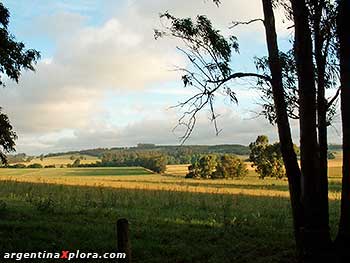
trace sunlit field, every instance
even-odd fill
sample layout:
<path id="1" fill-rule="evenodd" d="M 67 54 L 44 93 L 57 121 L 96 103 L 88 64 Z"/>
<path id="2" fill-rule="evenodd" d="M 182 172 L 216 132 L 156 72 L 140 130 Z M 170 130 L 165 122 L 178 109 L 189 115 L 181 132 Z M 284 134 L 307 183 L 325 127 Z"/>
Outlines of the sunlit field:
<path id="1" fill-rule="evenodd" d="M 266 196 L 289 197 L 287 179 L 278 180 L 274 178 L 266 178 L 262 181 L 251 167 L 246 178 L 229 180 L 224 179 L 220 180 L 209 180 L 185 179 L 188 165 L 168 165 L 165 175 L 155 174 L 141 167 L 95 168 L 58 168 L 36 169 L 0 169 L 0 180 L 11 180 L 19 182 L 44 183 L 87 186 L 95 186 L 130 189 L 161 190 L 187 192 L 192 192 L 222 194 L 241 194 L 255 196 Z M 329 189 L 330 187 L 329 199 L 336 200 L 340 198 L 341 164 L 337 158 L 329 161 Z"/>
<path id="2" fill-rule="evenodd" d="M 43 166 L 54 165 L 57 167 L 63 166 L 67 166 L 69 164 L 73 164 L 74 160 L 80 157 L 83 157 L 80 161 L 81 164 L 84 164 L 93 163 L 99 160 L 97 157 L 95 157 L 88 155 L 59 155 L 59 156 L 46 157 L 42 159 L 41 160 L 39 156 L 35 158 L 29 162 L 20 162 L 27 166 L 31 164 L 38 163 L 42 165 Z M 72 161 L 71 157 L 73 156 L 74 158 Z"/>
<path id="3" fill-rule="evenodd" d="M 117 219 L 124 217 L 130 221 L 130 228 L 133 262 L 294 262 L 294 247 L 287 181 L 270 178 L 261 181 L 251 168 L 247 177 L 233 180 L 207 180 L 185 179 L 187 165 L 168 166 L 165 175 L 154 174 L 140 167 L 104 168 L 57 168 L 35 169 L 0 169 L 0 240 L 7 241 L 0 246 L 0 252 L 13 251 L 20 247 L 25 247 L 29 251 L 59 251 L 63 249 L 108 252 L 115 251 L 116 244 L 115 225 Z M 335 234 L 339 211 L 341 169 L 338 158 L 330 161 L 330 219 L 333 235 Z"/>

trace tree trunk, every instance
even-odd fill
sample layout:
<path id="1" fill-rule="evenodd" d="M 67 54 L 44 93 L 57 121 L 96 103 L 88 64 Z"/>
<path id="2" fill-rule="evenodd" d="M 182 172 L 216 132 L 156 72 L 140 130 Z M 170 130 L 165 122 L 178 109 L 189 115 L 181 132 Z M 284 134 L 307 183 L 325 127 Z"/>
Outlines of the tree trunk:
<path id="1" fill-rule="evenodd" d="M 277 118 L 277 122 L 280 144 L 289 184 L 289 189 L 291 201 L 295 237 L 297 248 L 300 254 L 302 246 L 300 230 L 303 225 L 303 220 L 302 209 L 300 200 L 301 194 L 301 181 L 300 183 L 301 174 L 293 146 L 290 127 L 287 112 L 287 105 L 285 99 L 282 78 L 282 71 L 280 63 L 274 15 L 271 0 L 262 0 L 264 15 L 264 20 L 269 58 L 269 64 L 272 77 L 272 87 L 273 95 Z"/>
<path id="2" fill-rule="evenodd" d="M 350 65 L 349 61 L 350 57 L 350 34 L 347 26 L 347 21 L 350 15 L 350 5 L 349 0 L 341 0 L 339 6 L 338 21 L 338 35 L 340 47 L 339 49 L 340 67 L 341 100 L 342 129 L 343 131 L 343 166 L 342 185 L 341 208 L 341 213 L 338 236 L 336 242 L 338 248 L 341 249 L 343 262 L 349 262 L 350 236 Z"/>
<path id="3" fill-rule="evenodd" d="M 323 51 L 324 41 L 326 39 L 322 34 L 320 29 L 322 13 L 325 5 L 324 1 L 314 1 L 317 3 L 314 4 L 315 12 L 313 20 L 314 20 L 314 50 L 315 58 L 317 69 L 317 118 L 318 136 L 320 156 L 320 175 L 319 173 L 320 178 L 321 196 L 322 200 L 320 204 L 322 206 L 320 210 L 324 213 L 322 216 L 324 226 L 329 226 L 329 215 L 328 192 L 328 151 L 327 128 L 327 101 L 325 97 L 325 77 L 327 49 L 324 55 Z"/>
<path id="4" fill-rule="evenodd" d="M 309 25 L 309 15 L 305 0 L 291 0 L 295 27 L 295 42 L 294 44 L 298 76 L 300 113 L 300 143 L 301 165 L 301 195 L 304 211 L 303 247 L 304 251 L 304 259 L 308 262 L 318 262 L 324 259 L 330 247 L 331 242 L 329 230 L 328 219 L 324 217 L 328 212 L 325 211 L 327 199 L 323 190 L 322 180 L 320 174 L 320 161 L 319 148 L 317 140 L 316 117 L 316 93 L 312 46 L 311 31 Z"/>

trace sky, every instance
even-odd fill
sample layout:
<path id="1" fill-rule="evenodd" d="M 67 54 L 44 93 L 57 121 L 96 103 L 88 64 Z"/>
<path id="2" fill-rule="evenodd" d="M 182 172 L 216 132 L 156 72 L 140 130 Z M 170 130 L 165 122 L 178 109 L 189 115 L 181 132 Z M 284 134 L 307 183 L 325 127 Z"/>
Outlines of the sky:
<path id="1" fill-rule="evenodd" d="M 5 88 L 0 88 L 0 105 L 9 117 L 18 136 L 16 151 L 31 154 L 36 154 L 103 147 L 133 146 L 139 143 L 171 144 L 179 146 L 183 130 L 173 130 L 182 112 L 171 107 L 190 97 L 194 91 L 183 87 L 180 73 L 174 70 L 176 66 L 187 67 L 189 62 L 176 50 L 177 43 L 170 39 L 155 40 L 153 33 L 154 29 L 163 27 L 158 14 L 167 11 L 178 17 L 194 17 L 199 14 L 206 15 L 223 33 L 237 35 L 240 46 L 240 54 L 235 54 L 232 59 L 232 67 L 238 71 L 255 71 L 254 56 L 266 56 L 265 39 L 262 26 L 258 23 L 233 29 L 228 29 L 232 21 L 245 21 L 255 18 L 262 18 L 261 0 L 243 0 L 231 1 L 223 0 L 221 7 L 216 7 L 210 0 L 179 0 L 175 1 L 155 0 L 51 0 L 6 0 L 2 2 L 11 12 L 9 29 L 16 39 L 25 43 L 26 47 L 40 51 L 41 57 L 36 66 L 36 72 L 24 71 L 18 84 L 7 80 Z M 250 82 L 233 82 L 230 87 L 237 93 L 238 105 L 230 103 L 224 96 L 216 98 L 215 109 L 220 115 L 217 122 L 222 132 L 216 136 L 214 127 L 210 121 L 208 109 L 204 109 L 201 113 L 194 131 L 185 144 L 248 144 L 260 134 L 267 134 L 272 142 L 277 140 L 277 130 L 264 119 L 256 116 L 259 111 L 259 95 Z M 290 25 L 281 19 L 277 19 L 280 48 L 288 48 L 291 32 L 287 29 Z M 329 142 L 339 143 L 341 139 L 340 135 L 339 121 L 335 120 L 334 127 L 330 127 Z M 297 122 L 293 121 L 292 128 L 294 141 L 298 144 L 298 133 Z"/>

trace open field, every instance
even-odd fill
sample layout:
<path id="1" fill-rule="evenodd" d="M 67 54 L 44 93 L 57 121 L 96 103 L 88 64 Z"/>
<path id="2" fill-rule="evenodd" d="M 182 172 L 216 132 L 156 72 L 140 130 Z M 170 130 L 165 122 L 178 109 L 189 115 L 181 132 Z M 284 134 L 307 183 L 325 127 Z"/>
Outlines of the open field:
<path id="1" fill-rule="evenodd" d="M 252 169 L 246 178 L 238 180 L 199 180 L 183 178 L 187 167 L 178 166 L 169 166 L 165 175 L 154 174 L 142 168 L 61 168 L 39 169 L 0 169 L 0 240 L 7 241 L 0 246 L 0 252 L 15 251 L 24 247 L 29 251 L 59 251 L 63 249 L 101 252 L 113 252 L 116 246 L 115 225 L 117 218 L 126 217 L 130 222 L 131 238 L 134 262 L 287 262 L 294 262 L 294 247 L 287 181 L 270 178 L 261 181 Z M 339 214 L 340 184 L 341 167 L 335 165 L 337 160 L 332 161 L 330 167 L 330 219 L 333 236 L 335 232 Z"/>
<path id="2" fill-rule="evenodd" d="M 149 171 L 141 167 L 107 167 L 105 168 L 95 167 L 93 168 L 43 168 L 45 169 L 31 168 L 18 169 L 12 168 L 4 168 L 0 169 L 0 176 L 4 176 L 2 178 L 9 176 L 12 178 L 40 178 L 45 179 L 58 178 L 62 177 L 65 178 L 68 176 L 105 176 L 130 176 L 147 175 L 154 174 Z"/>
<path id="3" fill-rule="evenodd" d="M 42 160 L 38 157 L 35 158 L 29 162 L 19 162 L 24 164 L 27 166 L 34 163 L 38 163 L 44 166 L 50 165 L 54 165 L 58 167 L 62 165 L 67 166 L 68 164 L 72 164 L 76 158 L 83 157 L 84 158 L 80 161 L 82 165 L 83 164 L 94 163 L 99 160 L 97 157 L 95 157 L 88 155 L 73 155 L 74 157 L 75 159 L 71 160 L 70 158 L 72 155 L 62 155 L 58 156 L 46 157 Z"/>
<path id="4" fill-rule="evenodd" d="M 209 180 L 185 179 L 184 177 L 187 171 L 187 165 L 168 165 L 165 175 L 154 174 L 140 167 L 97 168 L 61 168 L 39 169 L 16 169 L 10 168 L 4 169 L 0 169 L 0 180 L 11 180 L 20 182 L 60 184 L 69 185 L 111 187 L 116 188 L 154 190 L 161 190 L 185 192 L 224 194 L 241 194 L 255 196 L 289 197 L 287 179 L 279 180 L 272 178 L 267 178 L 261 181 L 255 172 L 250 168 L 248 175 L 244 179 L 234 180 Z M 340 195 L 341 167 L 332 165 L 329 169 L 329 187 L 330 189 L 329 198 L 333 200 L 340 200 Z M 337 159 L 329 163 L 338 163 Z"/>
<path id="5" fill-rule="evenodd" d="M 229 195 L 166 191 L 114 189 L 101 187 L 84 187 L 26 183 L 21 183 L 3 180 L 0 184 L 0 197 L 6 208 L 1 208 L 0 233 L 0 240 L 7 241 L 0 246 L 0 252 L 15 251 L 22 247 L 29 251 L 60 251 L 64 249 L 86 251 L 109 252 L 114 251 L 116 245 L 115 224 L 117 218 L 129 218 L 134 262 L 293 262 L 294 250 L 289 203 L 287 198 L 240 195 Z M 339 201 L 331 201 L 331 224 L 336 226 Z"/>

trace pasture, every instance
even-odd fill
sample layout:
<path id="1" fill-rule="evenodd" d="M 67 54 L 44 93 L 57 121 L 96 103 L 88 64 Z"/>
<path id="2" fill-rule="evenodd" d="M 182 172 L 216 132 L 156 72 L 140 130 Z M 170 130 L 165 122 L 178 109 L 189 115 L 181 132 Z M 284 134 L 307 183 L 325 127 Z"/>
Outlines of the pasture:
<path id="1" fill-rule="evenodd" d="M 165 175 L 154 174 L 142 168 L 64 168 L 30 169 L 0 169 L 0 206 L 0 240 L 7 241 L 0 245 L 0 252 L 15 251 L 25 246 L 26 250 L 43 251 L 59 251 L 63 249 L 104 252 L 114 251 L 116 246 L 115 225 L 117 218 L 126 217 L 130 222 L 132 250 L 134 262 L 293 262 L 294 249 L 287 181 L 270 178 L 261 181 L 251 168 L 246 178 L 237 180 L 207 180 L 185 179 L 186 166 L 169 166 Z M 339 211 L 340 187 L 340 167 L 336 165 L 337 159 L 330 161 L 330 209 L 332 233 L 335 234 Z"/>
<path id="2" fill-rule="evenodd" d="M 67 166 L 69 164 L 73 164 L 74 160 L 78 158 L 83 157 L 80 161 L 81 164 L 86 164 L 93 163 L 99 160 L 97 157 L 95 157 L 88 155 L 79 155 L 75 154 L 77 155 L 63 155 L 47 157 L 40 159 L 40 157 L 37 157 L 33 159 L 29 162 L 19 162 L 24 164 L 27 166 L 31 164 L 38 163 L 42 165 L 43 166 L 51 165 L 55 165 L 57 167 L 63 166 Z"/>

